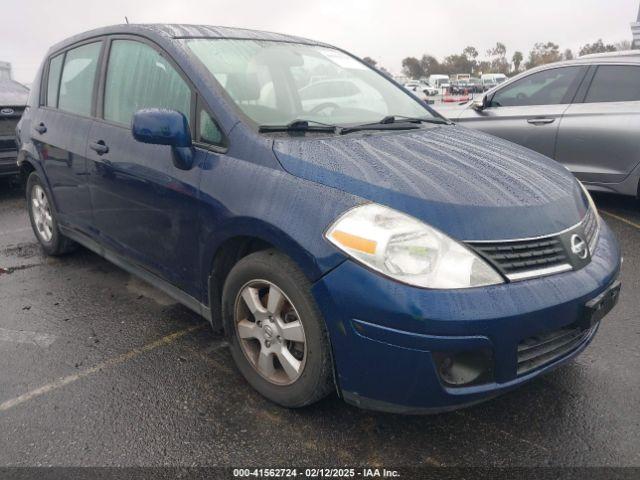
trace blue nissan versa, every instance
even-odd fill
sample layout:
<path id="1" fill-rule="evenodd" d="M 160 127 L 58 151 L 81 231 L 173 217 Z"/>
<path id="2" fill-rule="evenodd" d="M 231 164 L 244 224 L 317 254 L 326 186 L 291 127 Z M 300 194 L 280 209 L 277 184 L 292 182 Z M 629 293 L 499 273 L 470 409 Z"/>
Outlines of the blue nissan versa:
<path id="1" fill-rule="evenodd" d="M 519 385 L 569 360 L 589 345 L 601 321 L 618 300 L 621 256 L 616 239 L 598 214 L 590 196 L 564 167 L 523 147 L 451 124 L 394 82 L 346 52 L 315 41 L 269 33 L 206 26 L 128 25 L 104 28 L 73 37 L 51 48 L 42 66 L 19 128 L 19 165 L 27 180 L 28 208 L 33 229 L 46 254 L 65 254 L 79 243 L 160 288 L 226 331 L 236 365 L 250 384 L 264 396 L 286 407 L 302 407 L 322 398 L 335 389 L 347 402 L 366 408 L 409 413 L 449 410 L 481 401 Z"/>

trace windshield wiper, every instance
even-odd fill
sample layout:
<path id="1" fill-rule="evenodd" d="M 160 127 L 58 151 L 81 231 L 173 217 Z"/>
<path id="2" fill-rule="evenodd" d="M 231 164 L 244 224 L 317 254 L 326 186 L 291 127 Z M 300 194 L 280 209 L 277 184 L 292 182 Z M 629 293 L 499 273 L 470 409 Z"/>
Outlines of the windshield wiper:
<path id="1" fill-rule="evenodd" d="M 341 127 L 312 120 L 297 119 L 285 125 L 263 125 L 259 127 L 259 132 L 263 133 L 272 132 L 305 132 L 309 131 L 322 132 L 327 132 L 340 133 Z"/>
<path id="2" fill-rule="evenodd" d="M 379 123 L 384 124 L 389 124 L 394 123 L 398 120 L 402 120 L 406 122 L 413 123 L 422 123 L 445 124 L 450 125 L 454 123 L 442 118 L 434 117 L 412 117 L 400 115 L 391 115 L 383 118 Z"/>
<path id="3" fill-rule="evenodd" d="M 410 130 L 420 128 L 417 123 L 452 124 L 450 121 L 436 117 L 430 118 L 401 116 L 401 115 L 385 116 L 380 122 L 364 124 L 346 127 L 325 123 L 313 120 L 297 119 L 285 125 L 263 125 L 259 127 L 259 132 L 263 133 L 274 132 L 329 132 L 337 134 L 346 134 L 354 132 L 369 130 Z"/>
<path id="4" fill-rule="evenodd" d="M 429 123 L 450 125 L 453 123 L 447 120 L 435 117 L 431 118 L 416 117 L 412 117 L 397 115 L 385 116 L 381 121 L 377 122 L 347 127 L 343 127 L 338 133 L 343 134 L 367 130 L 411 130 L 421 128 L 416 124 L 423 123 Z"/>

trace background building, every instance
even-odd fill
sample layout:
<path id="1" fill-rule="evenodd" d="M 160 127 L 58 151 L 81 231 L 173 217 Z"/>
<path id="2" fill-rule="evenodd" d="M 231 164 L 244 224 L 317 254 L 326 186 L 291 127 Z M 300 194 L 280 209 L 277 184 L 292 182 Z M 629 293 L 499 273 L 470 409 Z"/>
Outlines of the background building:
<path id="1" fill-rule="evenodd" d="M 10 80 L 11 78 L 11 64 L 8 62 L 0 62 L 0 80 Z"/>
<path id="2" fill-rule="evenodd" d="M 636 22 L 631 24 L 631 28 L 633 37 L 632 49 L 640 49 L 640 10 L 639 8 L 638 16 L 636 20 Z"/>

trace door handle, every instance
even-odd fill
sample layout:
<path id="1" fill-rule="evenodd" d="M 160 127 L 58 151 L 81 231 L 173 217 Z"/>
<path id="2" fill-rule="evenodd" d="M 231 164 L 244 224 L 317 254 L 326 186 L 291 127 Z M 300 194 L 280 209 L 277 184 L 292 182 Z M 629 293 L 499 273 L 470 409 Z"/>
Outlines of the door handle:
<path id="1" fill-rule="evenodd" d="M 108 147 L 103 140 L 102 140 L 95 142 L 91 142 L 89 143 L 89 147 L 96 152 L 100 156 L 105 154 L 109 152 L 109 148 Z"/>
<path id="2" fill-rule="evenodd" d="M 532 118 L 527 120 L 527 123 L 534 125 L 541 125 L 550 124 L 554 122 L 555 122 L 555 118 Z"/>
<path id="3" fill-rule="evenodd" d="M 41 122 L 41 123 L 36 126 L 34 126 L 34 130 L 40 134 L 43 134 L 47 132 L 47 129 L 44 123 Z"/>

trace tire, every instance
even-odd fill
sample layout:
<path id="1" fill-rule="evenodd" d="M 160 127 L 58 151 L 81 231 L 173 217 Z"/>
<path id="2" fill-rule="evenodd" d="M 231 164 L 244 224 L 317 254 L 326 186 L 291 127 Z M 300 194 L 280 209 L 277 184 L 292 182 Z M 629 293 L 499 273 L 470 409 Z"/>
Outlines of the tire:
<path id="1" fill-rule="evenodd" d="M 77 244 L 60 233 L 57 220 L 57 214 L 52 204 L 50 195 L 36 172 L 32 172 L 27 179 L 26 188 L 26 193 L 27 207 L 32 228 L 37 239 L 46 255 L 53 256 L 63 255 L 77 249 Z M 39 198 L 39 208 L 34 201 L 34 194 Z M 46 228 L 42 221 L 43 215 L 47 218 Z"/>
<path id="2" fill-rule="evenodd" d="M 333 391 L 333 372 L 329 341 L 324 321 L 311 293 L 311 285 L 306 277 L 289 257 L 275 250 L 267 250 L 252 254 L 240 260 L 229 273 L 224 286 L 222 298 L 222 318 L 234 360 L 239 370 L 251 386 L 269 400 L 287 408 L 299 408 L 315 403 Z M 270 298 L 281 299 L 282 308 L 280 313 L 269 315 Z M 254 315 L 245 299 L 248 294 L 264 308 Z M 258 359 L 271 358 L 264 363 L 272 366 L 265 369 L 258 365 Z M 300 363 L 300 369 L 296 372 L 291 364 L 296 360 Z M 303 343 L 287 340 L 305 338 Z M 268 329 L 272 326 L 274 331 L 271 336 Z M 255 333 L 259 338 L 247 338 Z M 278 353 L 268 355 L 274 348 Z M 271 308 L 271 312 L 277 312 L 278 308 Z M 239 334 L 242 329 L 244 337 Z"/>

